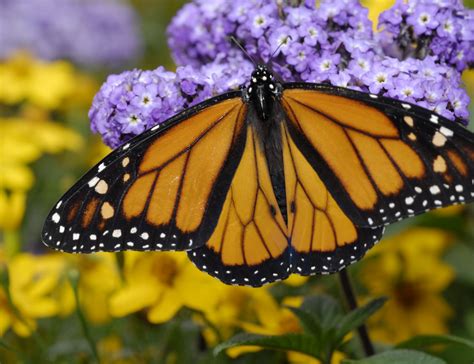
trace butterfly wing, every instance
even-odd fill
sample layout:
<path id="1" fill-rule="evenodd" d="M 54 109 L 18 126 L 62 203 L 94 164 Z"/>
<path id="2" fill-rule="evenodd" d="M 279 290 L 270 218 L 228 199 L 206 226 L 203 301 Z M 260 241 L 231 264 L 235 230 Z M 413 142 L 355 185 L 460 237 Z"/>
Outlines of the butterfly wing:
<path id="1" fill-rule="evenodd" d="M 303 275 L 320 273 L 325 274 L 333 273 L 358 260 L 380 239 L 383 233 L 383 227 L 357 227 L 340 207 L 321 179 L 316 171 L 298 148 L 295 142 L 291 137 L 286 125 L 282 124 L 282 139 L 286 194 L 287 198 L 288 224 L 292 253 L 292 268 L 293 272 Z"/>
<path id="2" fill-rule="evenodd" d="M 288 246 L 288 234 L 284 219 L 279 209 L 271 181 L 268 165 L 264 153 L 258 140 L 252 122 L 248 124 L 245 148 L 239 165 L 226 196 L 224 204 L 217 226 L 208 242 L 202 247 L 188 251 L 188 255 L 198 268 L 207 272 L 228 284 L 234 284 L 258 286 L 278 280 L 285 279 L 289 274 L 289 268 L 290 258 Z"/>
<path id="3" fill-rule="evenodd" d="M 242 154 L 246 135 L 245 115 L 247 107 L 241 99 L 239 91 L 211 99 L 178 115 L 161 125 L 154 127 L 113 152 L 83 177 L 56 205 L 47 218 L 43 231 L 43 240 L 46 245 L 59 250 L 86 253 L 97 251 L 142 250 L 176 250 L 193 248 L 204 244 L 214 229 L 229 186 Z"/>
<path id="4" fill-rule="evenodd" d="M 287 84 L 282 99 L 282 105 L 287 115 L 288 130 L 292 140 L 318 174 L 344 212 L 359 226 L 380 226 L 436 208 L 453 204 L 471 202 L 474 198 L 474 136 L 463 127 L 429 111 L 416 106 L 385 98 L 346 89 L 314 84 Z"/>

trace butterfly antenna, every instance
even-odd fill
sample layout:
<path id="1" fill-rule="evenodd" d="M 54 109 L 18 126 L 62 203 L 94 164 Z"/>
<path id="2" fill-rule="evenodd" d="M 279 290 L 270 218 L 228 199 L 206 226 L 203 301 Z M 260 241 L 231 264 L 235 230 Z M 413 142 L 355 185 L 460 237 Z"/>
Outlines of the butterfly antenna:
<path id="1" fill-rule="evenodd" d="M 292 40 L 292 38 L 289 34 L 286 38 L 286 39 L 282 40 L 280 43 L 271 55 L 269 59 L 268 63 L 271 63 L 272 60 L 275 55 L 282 46 L 286 43 L 287 39 L 288 39 Z"/>
<path id="2" fill-rule="evenodd" d="M 254 59 L 245 49 L 241 44 L 234 36 L 230 36 L 231 41 L 233 41 L 242 51 L 251 61 L 255 66 L 257 66 L 257 62 Z"/>

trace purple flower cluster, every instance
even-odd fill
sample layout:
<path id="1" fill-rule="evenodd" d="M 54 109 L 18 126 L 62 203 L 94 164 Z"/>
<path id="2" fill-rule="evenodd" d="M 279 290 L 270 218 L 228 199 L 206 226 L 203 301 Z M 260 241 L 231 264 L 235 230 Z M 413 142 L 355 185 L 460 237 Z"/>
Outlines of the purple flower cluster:
<path id="1" fill-rule="evenodd" d="M 123 63 L 132 59 L 140 53 L 141 46 L 136 15 L 131 7 L 122 2 L 107 0 L 84 1 L 80 0 L 0 0 L 0 22 L 2 29 L 0 33 L 0 59 L 5 58 L 19 50 L 26 50 L 43 59 L 69 59 L 79 64 L 91 66 L 110 64 L 114 65 Z"/>
<path id="2" fill-rule="evenodd" d="M 252 64 L 243 60 L 240 64 L 234 63 L 232 68 L 225 64 L 215 63 L 204 66 L 198 72 L 190 66 L 178 67 L 175 73 L 166 71 L 162 66 L 152 71 L 133 70 L 110 76 L 96 95 L 89 113 L 92 131 L 100 133 L 105 143 L 113 148 L 117 147 L 147 129 L 167 119 L 178 112 L 201 101 L 231 89 L 236 89 L 247 80 L 249 74 L 252 70 Z"/>
<path id="3" fill-rule="evenodd" d="M 101 133 L 109 145 L 116 146 L 145 129 L 165 119 L 180 110 L 216 94 L 236 88 L 247 81 L 253 68 L 252 64 L 228 38 L 235 37 L 255 60 L 267 63 L 285 81 L 299 81 L 325 83 L 383 95 L 418 104 L 451 119 L 467 119 L 469 98 L 462 86 L 459 67 L 441 56 L 429 52 L 421 59 L 410 57 L 400 59 L 385 53 L 386 44 L 373 34 L 371 22 L 367 19 L 367 10 L 355 0 L 321 0 L 316 8 L 316 1 L 269 1 L 243 0 L 236 2 L 229 0 L 196 0 L 182 7 L 168 28 L 169 44 L 178 67 L 176 73 L 165 81 L 161 75 L 163 69 L 137 74 L 131 78 L 129 72 L 115 77 L 107 82 L 96 97 L 91 112 L 93 128 Z M 168 105 L 146 109 L 142 105 L 131 102 L 136 95 L 134 84 L 144 74 L 151 75 L 157 73 L 156 77 L 148 77 L 145 85 L 167 82 L 172 92 L 166 95 Z M 455 22 L 452 30 L 457 34 L 463 34 L 455 46 L 465 47 L 464 43 L 473 44 L 466 32 L 466 25 L 462 22 Z M 438 12 L 445 0 L 437 0 L 431 12 Z M 123 104 L 117 104 L 117 97 L 110 98 L 111 89 L 118 93 Z M 141 120 L 142 126 L 136 127 L 136 119 L 130 119 L 130 115 L 135 115 Z M 153 95 L 163 101 L 163 95 L 159 91 Z M 116 136 L 108 138 L 104 131 Z M 135 123 L 133 127 L 129 126 L 129 122 Z"/>
<path id="4" fill-rule="evenodd" d="M 410 1 L 398 0 L 393 7 L 381 14 L 380 18 L 379 29 L 382 30 L 380 34 L 380 41 L 385 50 L 389 55 L 403 59 L 410 57 L 423 58 L 427 55 L 433 55 L 437 62 L 450 65 L 461 71 L 474 64 L 474 10 L 465 9 L 460 0 L 426 0 Z"/>
<path id="5" fill-rule="evenodd" d="M 322 1 L 319 7 L 315 8 L 315 1 L 309 1 L 299 6 L 283 5 L 287 2 L 244 0 L 236 2 L 225 0 L 197 0 L 184 6 L 173 19 L 168 29 L 169 43 L 174 58 L 178 65 L 189 65 L 200 66 L 211 62 L 217 57 L 230 52 L 236 46 L 229 41 L 229 36 L 234 36 L 251 55 L 260 61 L 268 62 L 273 52 L 277 50 L 272 59 L 273 68 L 286 80 L 306 79 L 312 75 L 320 79 L 322 73 L 332 74 L 340 60 L 340 55 L 345 51 L 365 51 L 376 48 L 372 38 L 372 25 L 367 16 L 369 12 L 355 0 Z"/>

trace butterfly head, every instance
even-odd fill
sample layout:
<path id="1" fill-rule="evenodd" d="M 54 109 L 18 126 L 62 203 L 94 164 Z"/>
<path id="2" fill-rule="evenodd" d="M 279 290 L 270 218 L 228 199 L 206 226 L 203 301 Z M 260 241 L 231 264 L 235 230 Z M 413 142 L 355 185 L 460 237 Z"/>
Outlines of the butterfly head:
<path id="1" fill-rule="evenodd" d="M 247 95 L 252 96 L 258 90 L 265 91 L 263 92 L 277 95 L 280 91 L 279 83 L 275 81 L 275 79 L 271 71 L 268 70 L 267 66 L 259 64 L 251 74 L 250 85 L 247 89 Z"/>

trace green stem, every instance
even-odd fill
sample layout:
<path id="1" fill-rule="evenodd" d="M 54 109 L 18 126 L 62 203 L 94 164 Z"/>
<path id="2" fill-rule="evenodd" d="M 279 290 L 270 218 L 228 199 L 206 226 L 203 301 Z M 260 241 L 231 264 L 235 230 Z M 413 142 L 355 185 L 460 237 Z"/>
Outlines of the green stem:
<path id="1" fill-rule="evenodd" d="M 357 303 L 352 285 L 346 269 L 344 269 L 338 273 L 343 292 L 350 310 L 353 310 L 357 308 Z M 365 325 L 358 326 L 358 332 L 363 348 L 364 352 L 367 357 L 374 355 L 375 351 L 372 343 L 368 334 L 367 329 Z"/>
<path id="2" fill-rule="evenodd" d="M 80 304 L 78 288 L 78 273 L 74 274 L 72 273 L 70 276 L 70 281 L 73 288 L 76 306 L 76 310 L 81 326 L 83 332 L 86 339 L 88 343 L 94 358 L 97 363 L 100 363 L 99 355 L 94 341 L 91 335 L 87 321 L 82 311 Z"/>

